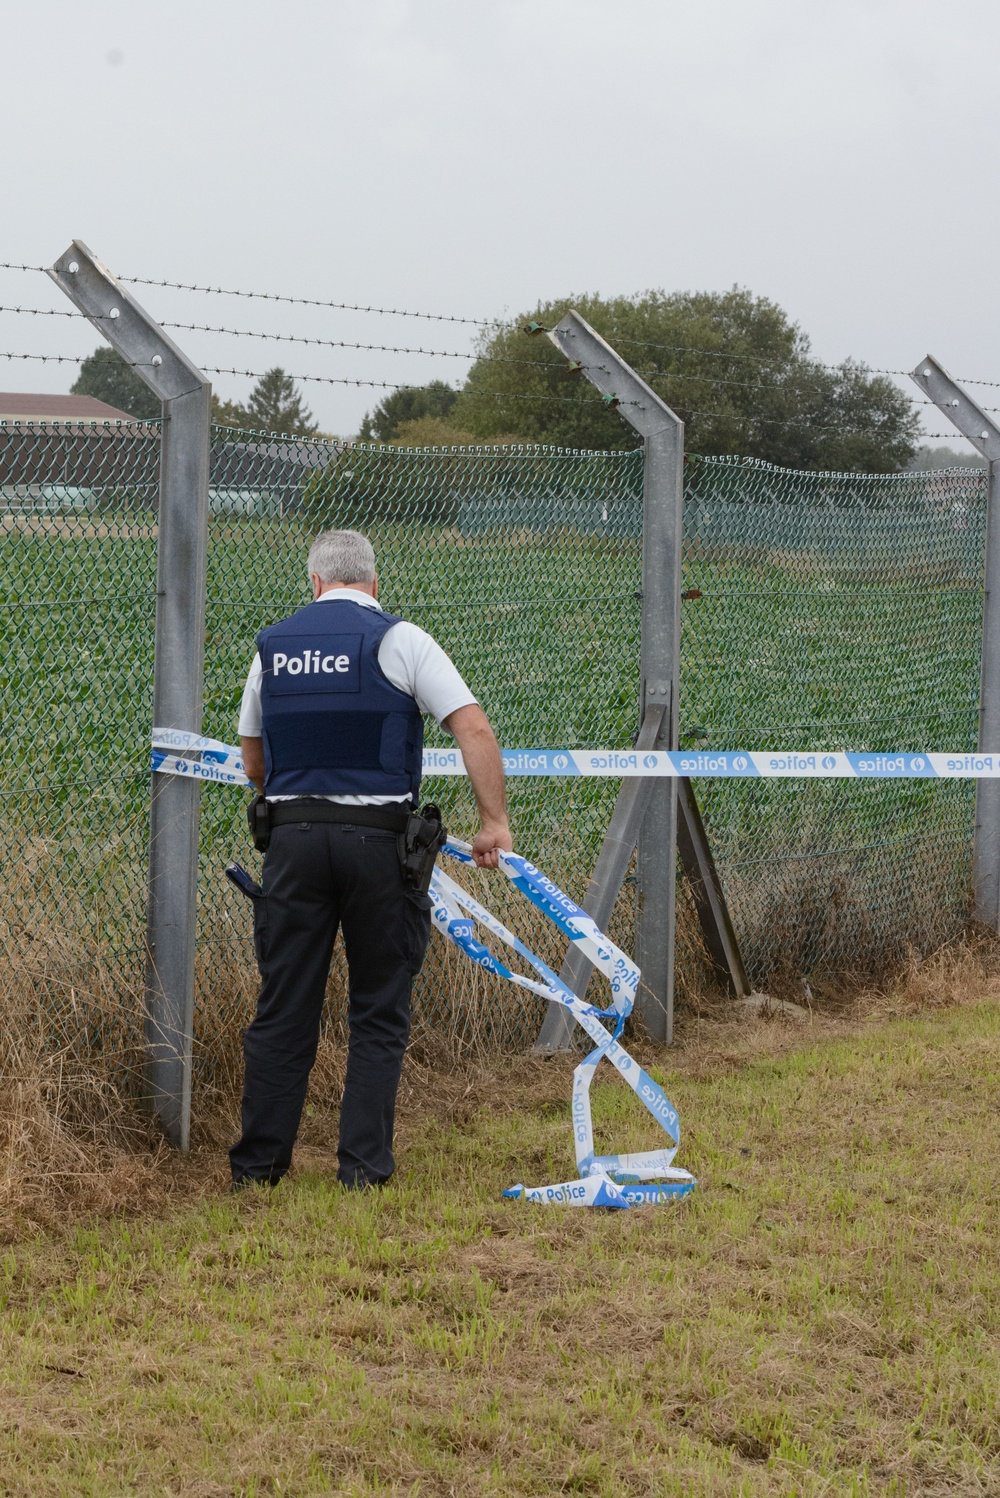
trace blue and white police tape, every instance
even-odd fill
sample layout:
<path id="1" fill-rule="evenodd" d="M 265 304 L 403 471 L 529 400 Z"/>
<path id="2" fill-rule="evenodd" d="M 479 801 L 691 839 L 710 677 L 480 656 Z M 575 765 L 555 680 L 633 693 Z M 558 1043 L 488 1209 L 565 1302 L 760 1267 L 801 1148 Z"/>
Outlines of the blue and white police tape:
<path id="1" fill-rule="evenodd" d="M 189 777 L 216 783 L 249 786 L 250 782 L 244 771 L 240 749 L 210 738 L 182 730 L 154 728 L 152 732 L 152 770 L 164 773 Z"/>
<path id="2" fill-rule="evenodd" d="M 642 778 L 712 777 L 735 778 L 831 778 L 942 779 L 1000 778 L 1000 754 L 953 752 L 841 752 L 807 751 L 680 750 L 674 751 L 537 749 L 505 749 L 501 751 L 506 776 Z M 424 752 L 424 775 L 454 775 L 466 773 L 459 750 L 427 748 Z"/>
<path id="3" fill-rule="evenodd" d="M 947 752 L 700 751 L 509 749 L 501 751 L 506 774 L 511 777 L 553 777 L 660 778 L 713 776 L 731 778 L 1000 779 L 1000 754 Z M 153 729 L 153 770 L 224 784 L 248 785 L 239 749 L 216 740 L 180 730 Z M 467 773 L 459 749 L 426 748 L 422 757 L 425 776 L 458 776 Z"/>
<path id="4" fill-rule="evenodd" d="M 696 1178 L 672 1164 L 680 1142 L 679 1118 L 662 1089 L 618 1043 L 622 1027 L 634 1004 L 640 975 L 637 965 L 600 930 L 591 918 L 530 862 L 514 853 L 499 853 L 500 869 L 589 959 L 610 985 L 612 1005 L 603 1011 L 582 1001 L 496 917 L 439 867 L 434 869 L 430 889 L 433 924 L 481 968 L 567 1008 L 597 1046 L 574 1070 L 572 1112 L 578 1179 L 529 1188 L 519 1184 L 506 1190 L 503 1195 L 541 1204 L 624 1208 L 669 1201 L 694 1189 Z M 670 1148 L 631 1154 L 599 1155 L 595 1154 L 589 1089 L 597 1067 L 603 1058 L 613 1065 L 671 1141 Z M 539 975 L 535 980 L 513 971 L 475 937 L 475 922 L 522 957 Z M 471 846 L 449 837 L 443 852 L 459 862 L 471 863 Z M 614 1021 L 610 1033 L 601 1020 Z"/>

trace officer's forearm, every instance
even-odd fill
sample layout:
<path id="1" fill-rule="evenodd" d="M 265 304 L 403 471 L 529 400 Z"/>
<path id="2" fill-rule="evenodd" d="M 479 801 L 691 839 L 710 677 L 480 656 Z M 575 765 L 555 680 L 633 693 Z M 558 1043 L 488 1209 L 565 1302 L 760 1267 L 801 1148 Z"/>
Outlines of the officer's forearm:
<path id="1" fill-rule="evenodd" d="M 461 751 L 477 803 L 482 827 L 503 832 L 508 827 L 503 764 L 495 736 L 486 715 L 478 705 L 471 704 L 450 715 L 444 726 L 453 734 Z"/>
<path id="2" fill-rule="evenodd" d="M 491 728 L 487 725 L 485 729 L 475 731 L 459 744 L 478 807 L 481 825 L 485 827 L 506 827 L 507 813 L 504 770 L 498 745 Z"/>
<path id="3" fill-rule="evenodd" d="M 265 766 L 262 737 L 241 736 L 241 748 L 243 765 L 248 778 L 261 792 L 264 787 Z"/>

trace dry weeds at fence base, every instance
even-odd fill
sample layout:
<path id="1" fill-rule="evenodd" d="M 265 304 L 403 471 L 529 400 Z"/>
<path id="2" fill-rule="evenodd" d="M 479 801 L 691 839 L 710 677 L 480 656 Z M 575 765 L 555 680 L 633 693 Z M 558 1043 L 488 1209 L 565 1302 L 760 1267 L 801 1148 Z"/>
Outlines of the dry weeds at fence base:
<path id="1" fill-rule="evenodd" d="M 9 969 L 0 999 L 0 1239 L 18 1237 L 36 1228 L 55 1229 L 92 1214 L 163 1210 L 171 1196 L 222 1192 L 227 1182 L 225 1149 L 238 1132 L 242 1025 L 251 1012 L 256 982 L 251 963 L 231 968 L 226 1003 L 202 1006 L 196 1062 L 193 1158 L 185 1159 L 167 1150 L 141 1109 L 141 994 L 123 989 L 96 954 L 87 959 L 58 932 L 35 932 L 29 960 Z M 669 1053 L 645 1042 L 637 1028 L 630 1045 L 645 1065 L 665 1067 L 669 1076 L 705 1080 L 737 1072 L 766 1056 L 776 1057 L 824 1038 L 848 1035 L 872 1021 L 1000 997 L 1000 945 L 989 933 L 975 931 L 922 960 L 913 959 L 884 987 L 854 993 L 815 990 L 809 1024 L 747 1014 L 712 990 L 690 995 L 678 1015 L 676 1046 Z M 483 1110 L 497 1115 L 539 1108 L 568 1120 L 571 1075 L 577 1053 L 544 1060 L 504 1051 L 494 1005 L 484 1006 L 481 975 L 458 954 L 443 948 L 437 955 L 452 998 L 447 1026 L 416 1021 L 400 1097 L 401 1147 L 431 1119 L 458 1129 Z M 331 978 L 331 1008 L 311 1081 L 297 1168 L 311 1163 L 332 1174 L 335 1169 L 336 1118 L 344 1067 L 343 958 Z M 530 1161 L 511 1161 L 516 1173 L 530 1170 Z M 509 1034 L 517 1034 L 524 1017 L 514 1014 Z M 567 1133 L 565 1171 L 573 1170 Z"/>

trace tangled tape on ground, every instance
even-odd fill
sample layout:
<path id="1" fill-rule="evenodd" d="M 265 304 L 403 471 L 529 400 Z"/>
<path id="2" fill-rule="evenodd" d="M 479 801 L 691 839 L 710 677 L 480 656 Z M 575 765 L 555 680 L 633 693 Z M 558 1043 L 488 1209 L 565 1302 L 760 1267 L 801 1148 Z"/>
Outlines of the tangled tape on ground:
<path id="1" fill-rule="evenodd" d="M 504 874 L 589 959 L 611 986 L 612 1005 L 604 1010 L 586 1004 L 487 909 L 438 866 L 430 885 L 433 924 L 481 968 L 567 1008 L 597 1046 L 573 1071 L 572 1120 L 579 1179 L 538 1187 L 512 1186 L 503 1195 L 541 1204 L 626 1208 L 669 1201 L 692 1191 L 696 1178 L 672 1164 L 680 1142 L 679 1118 L 660 1086 L 642 1069 L 618 1041 L 634 1002 L 640 975 L 637 965 L 602 932 L 588 915 L 532 864 L 515 853 L 499 853 L 499 865 Z M 600 1155 L 595 1154 L 589 1086 L 602 1058 L 612 1064 L 671 1141 L 668 1148 L 632 1154 Z M 475 937 L 475 922 L 529 963 L 539 977 L 534 980 L 512 971 Z M 443 853 L 461 863 L 472 863 L 470 845 L 449 837 Z M 603 1021 L 613 1021 L 610 1033 Z"/>

